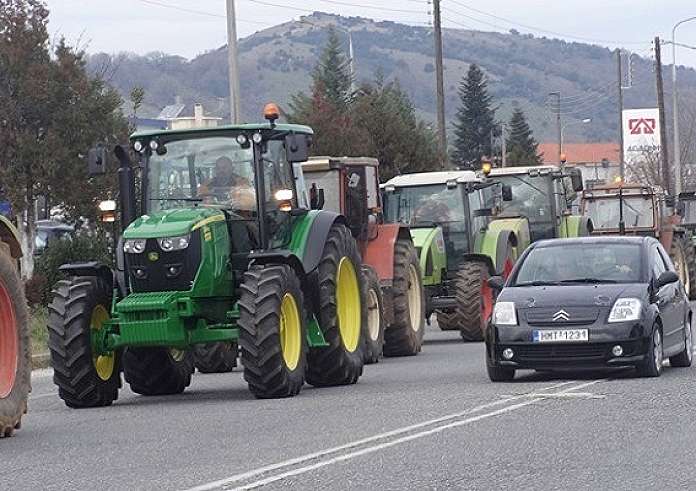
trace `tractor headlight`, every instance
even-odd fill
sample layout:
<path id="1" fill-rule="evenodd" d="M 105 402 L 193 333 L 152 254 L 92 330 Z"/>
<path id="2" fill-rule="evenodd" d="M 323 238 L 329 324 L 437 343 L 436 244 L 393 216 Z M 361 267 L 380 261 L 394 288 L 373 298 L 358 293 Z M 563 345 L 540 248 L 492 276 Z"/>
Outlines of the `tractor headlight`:
<path id="1" fill-rule="evenodd" d="M 146 239 L 129 239 L 124 242 L 123 249 L 125 253 L 136 254 L 144 253 L 146 244 Z"/>
<path id="2" fill-rule="evenodd" d="M 495 304 L 492 317 L 494 325 L 501 326 L 515 326 L 518 324 L 515 306 L 514 302 L 508 302 L 502 301 Z"/>
<path id="3" fill-rule="evenodd" d="M 169 237 L 161 238 L 157 239 L 158 243 L 160 247 L 164 252 L 168 252 L 181 250 L 185 249 L 189 246 L 190 240 L 190 233 L 189 235 L 174 237 Z"/>
<path id="4" fill-rule="evenodd" d="M 641 316 L 641 301 L 636 298 L 618 298 L 614 304 L 609 315 L 608 321 L 609 323 L 633 321 L 639 320 Z"/>

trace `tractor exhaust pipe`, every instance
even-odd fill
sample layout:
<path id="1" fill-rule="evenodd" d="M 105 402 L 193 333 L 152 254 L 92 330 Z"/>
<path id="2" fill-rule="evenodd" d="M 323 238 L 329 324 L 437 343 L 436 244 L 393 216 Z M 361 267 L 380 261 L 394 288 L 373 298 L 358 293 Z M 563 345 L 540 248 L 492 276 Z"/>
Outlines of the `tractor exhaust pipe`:
<path id="1" fill-rule="evenodd" d="M 121 222 L 122 232 L 131 223 L 135 220 L 136 201 L 135 200 L 135 184 L 131 160 L 127 148 L 121 145 L 117 145 L 114 149 L 114 153 L 120 164 L 118 171 L 119 192 L 120 198 Z"/>

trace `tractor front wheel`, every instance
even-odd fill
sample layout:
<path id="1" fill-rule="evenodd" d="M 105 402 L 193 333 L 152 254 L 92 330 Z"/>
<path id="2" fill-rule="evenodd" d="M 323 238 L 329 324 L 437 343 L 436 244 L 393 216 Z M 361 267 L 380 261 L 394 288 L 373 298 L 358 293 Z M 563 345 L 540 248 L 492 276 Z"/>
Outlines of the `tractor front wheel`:
<path id="1" fill-rule="evenodd" d="M 456 287 L 457 309 L 460 325 L 460 333 L 463 340 L 469 342 L 482 341 L 487 322 L 492 314 L 494 299 L 493 291 L 488 284 L 489 272 L 487 265 L 479 261 L 467 261 L 460 269 L 457 274 Z"/>
<path id="2" fill-rule="evenodd" d="M 418 354 L 421 350 L 425 327 L 425 296 L 423 290 L 421 272 L 415 248 L 410 240 L 401 239 L 396 242 L 394 252 L 393 285 L 392 289 L 394 317 L 393 322 L 385 332 L 385 345 L 384 352 L 385 356 L 410 356 Z"/>
<path id="3" fill-rule="evenodd" d="M 318 270 L 318 312 L 316 312 L 320 327 L 329 346 L 311 349 L 308 356 L 307 382 L 315 386 L 329 386 L 353 384 L 357 382 L 363 371 L 363 352 L 362 327 L 366 322 L 367 310 L 364 300 L 364 280 L 360 269 L 361 259 L 354 239 L 346 226 L 337 223 L 332 226 L 325 243 Z"/>
<path id="4" fill-rule="evenodd" d="M 153 347 L 151 348 L 126 348 L 123 357 L 124 376 L 133 392 L 147 396 L 169 395 L 182 393 L 190 384 L 194 367 L 193 356 L 191 352 L 172 348 Z"/>
<path id="5" fill-rule="evenodd" d="M 376 273 L 371 267 L 364 267 L 363 271 L 367 286 L 366 292 L 367 321 L 363 326 L 364 352 L 364 362 L 367 364 L 377 363 L 382 356 L 384 344 L 385 326 L 385 321 L 383 313 L 383 298 L 380 283 Z"/>
<path id="6" fill-rule="evenodd" d="M 306 336 L 306 315 L 300 281 L 296 273 L 287 265 L 255 267 L 245 273 L 239 302 L 240 314 L 239 320 L 241 355 L 245 378 L 252 393 L 258 398 L 277 398 L 295 396 L 300 392 L 305 380 L 307 343 Z"/>
<path id="7" fill-rule="evenodd" d="M 236 343 L 228 342 L 217 342 L 196 346 L 194 350 L 194 358 L 195 366 L 200 373 L 224 373 L 231 372 L 237 365 L 238 347 Z"/>
<path id="8" fill-rule="evenodd" d="M 49 335 L 48 342 L 54 374 L 53 379 L 59 390 L 59 395 L 68 407 L 79 408 L 109 406 L 118 396 L 118 391 L 121 386 L 119 352 L 99 354 L 93 352 L 94 342 L 99 335 L 109 317 L 111 301 L 110 285 L 97 277 L 77 277 L 69 281 L 59 281 L 53 291 L 53 298 L 49 307 L 48 324 Z"/>
<path id="9" fill-rule="evenodd" d="M 0 241 L 0 438 L 12 436 L 14 430 L 20 427 L 22 415 L 26 412 L 28 395 L 31 385 L 30 380 L 31 362 L 27 308 L 23 293 L 23 289 L 13 260 L 4 244 Z"/>

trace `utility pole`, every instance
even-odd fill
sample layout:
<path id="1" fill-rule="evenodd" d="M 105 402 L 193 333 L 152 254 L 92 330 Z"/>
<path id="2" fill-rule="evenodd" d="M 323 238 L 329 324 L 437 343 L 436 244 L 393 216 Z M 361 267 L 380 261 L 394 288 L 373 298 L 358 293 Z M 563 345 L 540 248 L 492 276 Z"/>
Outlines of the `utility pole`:
<path id="1" fill-rule="evenodd" d="M 447 161 L 447 147 L 444 88 L 443 57 L 442 32 L 441 21 L 440 0 L 433 0 L 433 17 L 435 53 L 436 77 L 437 105 L 437 118 L 440 156 L 440 164 L 442 169 L 445 169 Z"/>
<path id="2" fill-rule="evenodd" d="M 557 132 L 558 144 L 558 162 L 560 163 L 562 159 L 562 136 L 561 113 L 561 93 L 558 91 L 554 92 L 550 92 L 549 95 L 556 98 L 556 105 L 552 108 L 556 115 Z"/>
<path id="3" fill-rule="evenodd" d="M 621 49 L 616 48 L 617 64 L 617 69 L 618 105 L 619 131 L 619 155 L 620 175 L 621 181 L 623 184 L 625 177 L 624 147 L 623 136 L 623 88 L 622 65 Z"/>
<path id="4" fill-rule="evenodd" d="M 661 55 L 661 44 L 659 36 L 656 36 L 654 41 L 655 45 L 655 62 L 656 82 L 657 98 L 659 113 L 660 135 L 660 152 L 662 167 L 661 171 L 664 188 L 667 194 L 671 194 L 671 183 L 668 156 L 666 123 L 665 118 L 665 112 L 663 82 Z"/>
<path id="5" fill-rule="evenodd" d="M 229 77 L 230 107 L 230 118 L 232 124 L 237 124 L 241 121 L 240 98 L 240 89 L 238 63 L 236 23 L 235 8 L 234 0 L 226 0 L 227 16 L 228 55 Z"/>
<path id="6" fill-rule="evenodd" d="M 506 133 L 506 123 L 502 121 L 501 126 L 501 154 L 502 152 L 501 160 L 501 164 L 503 168 L 507 166 L 507 159 L 506 152 L 507 154 Z"/>

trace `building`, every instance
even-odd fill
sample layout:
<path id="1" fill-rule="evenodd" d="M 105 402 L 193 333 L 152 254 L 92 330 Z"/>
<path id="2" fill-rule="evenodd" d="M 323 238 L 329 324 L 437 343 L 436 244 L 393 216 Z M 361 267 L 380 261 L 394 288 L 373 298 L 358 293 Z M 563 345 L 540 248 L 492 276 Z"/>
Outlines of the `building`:
<path id="1" fill-rule="evenodd" d="M 184 104 L 178 103 L 164 107 L 157 119 L 158 120 L 166 120 L 168 129 L 175 129 L 206 128 L 218 126 L 223 119 L 219 117 L 209 116 L 205 116 L 202 104 L 198 103 L 193 105 L 193 111 L 192 115 L 183 115 L 187 106 Z"/>
<path id="2" fill-rule="evenodd" d="M 564 143 L 563 150 L 567 164 L 581 169 L 584 180 L 588 188 L 598 185 L 612 183 L 616 177 L 620 176 L 620 157 L 619 144 L 614 142 L 606 142 L 604 143 Z M 539 147 L 539 154 L 543 153 L 544 164 L 558 165 L 558 143 L 541 143 Z"/>

